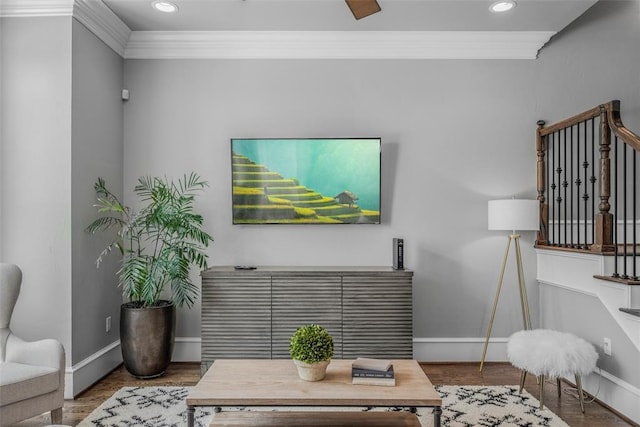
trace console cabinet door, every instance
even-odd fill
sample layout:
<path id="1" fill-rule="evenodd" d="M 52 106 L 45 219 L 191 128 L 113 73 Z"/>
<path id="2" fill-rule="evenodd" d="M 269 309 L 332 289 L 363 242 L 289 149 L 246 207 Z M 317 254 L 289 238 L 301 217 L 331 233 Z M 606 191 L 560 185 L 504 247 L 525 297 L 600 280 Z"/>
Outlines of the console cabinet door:
<path id="1" fill-rule="evenodd" d="M 202 295 L 202 317 L 201 321 L 202 347 L 202 363 L 212 363 L 215 359 L 228 358 L 271 358 L 271 276 L 217 275 L 211 278 L 203 278 Z"/>
<path id="2" fill-rule="evenodd" d="M 343 276 L 343 358 L 348 359 L 359 357 L 367 357 L 391 359 L 395 358 L 404 359 L 413 359 L 412 279 L 411 275 L 384 275 L 367 277 L 363 276 Z"/>
<path id="3" fill-rule="evenodd" d="M 334 343 L 334 358 L 342 358 L 342 301 L 341 277 L 324 275 L 296 277 L 273 275 L 272 280 L 272 359 L 290 358 L 289 345 L 291 335 L 301 326 L 314 323 L 326 328 L 332 336 Z"/>

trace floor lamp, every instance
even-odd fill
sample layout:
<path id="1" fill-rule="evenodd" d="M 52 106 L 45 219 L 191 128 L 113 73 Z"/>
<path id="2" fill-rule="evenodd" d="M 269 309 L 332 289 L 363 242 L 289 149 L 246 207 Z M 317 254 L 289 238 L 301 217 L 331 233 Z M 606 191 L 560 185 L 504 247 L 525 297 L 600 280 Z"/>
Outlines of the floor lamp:
<path id="1" fill-rule="evenodd" d="M 511 230 L 512 234 L 508 236 L 507 242 L 491 315 L 488 326 L 479 370 L 482 371 L 500 294 L 503 282 L 506 267 L 512 241 L 514 242 L 521 307 L 523 317 L 524 329 L 531 329 L 531 323 L 520 249 L 520 235 L 516 231 L 539 230 L 539 202 L 535 200 L 507 199 L 505 200 L 492 200 L 488 202 L 488 230 Z"/>

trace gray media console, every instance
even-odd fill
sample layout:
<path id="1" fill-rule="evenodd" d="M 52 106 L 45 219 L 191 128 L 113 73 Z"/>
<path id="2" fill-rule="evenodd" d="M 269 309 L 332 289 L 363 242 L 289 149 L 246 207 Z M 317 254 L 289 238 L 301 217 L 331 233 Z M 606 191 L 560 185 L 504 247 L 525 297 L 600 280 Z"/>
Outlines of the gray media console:
<path id="1" fill-rule="evenodd" d="M 268 359 L 289 358 L 289 339 L 299 326 L 315 323 L 327 328 L 334 338 L 335 359 L 366 357 L 411 359 L 413 355 L 412 302 L 412 272 L 407 270 L 395 270 L 390 267 L 258 267 L 253 270 L 237 270 L 233 267 L 212 267 L 202 272 L 202 313 L 201 320 L 202 354 L 202 368 L 206 369 L 215 359 L 244 358 L 263 358 Z"/>

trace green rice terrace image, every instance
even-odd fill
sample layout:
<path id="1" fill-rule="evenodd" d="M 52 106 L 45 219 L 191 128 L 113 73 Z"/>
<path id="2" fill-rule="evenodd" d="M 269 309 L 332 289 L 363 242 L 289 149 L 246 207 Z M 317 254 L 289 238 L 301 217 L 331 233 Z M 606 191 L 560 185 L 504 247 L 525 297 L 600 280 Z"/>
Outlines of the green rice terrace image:
<path id="1" fill-rule="evenodd" d="M 283 147 L 291 148 L 292 144 L 309 143 L 305 140 L 274 140 L 285 144 L 278 147 L 273 140 L 258 140 L 263 142 L 268 141 L 268 146 L 276 150 L 278 162 L 274 159 L 273 163 L 280 163 L 282 168 L 291 168 L 289 177 L 280 171 L 271 170 L 266 163 L 270 157 L 264 155 L 264 149 L 254 150 L 262 153 L 264 163 L 255 161 L 252 157 L 261 157 L 257 154 L 250 156 L 256 140 L 233 140 L 232 148 L 233 224 L 343 224 L 380 223 L 379 200 L 379 152 L 374 174 L 368 170 L 366 180 L 357 169 L 336 171 L 335 167 L 344 168 L 340 161 L 335 162 L 325 156 L 325 161 L 332 166 L 328 169 L 323 166 L 323 157 L 315 150 L 307 163 L 306 157 L 310 153 L 293 149 L 294 162 L 287 154 L 283 155 Z M 366 199 L 376 209 L 368 209 L 364 207 L 362 198 L 355 188 L 360 188 Z M 305 181 L 316 183 L 320 187 L 324 187 L 324 193 L 315 188 L 309 188 L 300 182 Z M 328 145 L 319 146 L 324 154 L 334 141 L 328 139 Z M 354 177 L 352 187 L 348 187 L 350 176 Z M 243 144 L 237 141 L 248 141 L 243 150 Z M 335 150 L 330 149 L 329 153 L 338 154 Z M 366 160 L 362 158 L 358 158 L 359 163 Z M 368 194 L 373 186 L 373 194 Z M 239 154 L 242 149 L 246 154 Z M 364 183 L 375 182 L 375 185 Z"/>

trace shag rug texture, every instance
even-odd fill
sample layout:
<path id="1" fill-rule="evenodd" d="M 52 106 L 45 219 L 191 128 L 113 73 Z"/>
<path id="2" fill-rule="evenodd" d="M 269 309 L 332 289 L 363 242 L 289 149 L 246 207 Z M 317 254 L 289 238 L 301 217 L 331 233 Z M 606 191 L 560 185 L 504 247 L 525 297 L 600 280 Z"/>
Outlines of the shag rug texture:
<path id="1" fill-rule="evenodd" d="M 452 427 L 499 426 L 503 427 L 569 426 L 548 409 L 539 410 L 539 402 L 526 391 L 519 395 L 517 386 L 436 386 L 443 399 L 442 425 Z M 82 427 L 130 427 L 134 426 L 151 427 L 171 427 L 186 426 L 186 409 L 185 400 L 190 387 L 124 387 L 103 403 L 77 426 Z M 197 407 L 195 414 L 197 427 L 208 427 L 215 415 L 213 407 Z M 431 408 L 419 408 L 417 414 L 423 427 L 433 427 L 433 416 Z M 324 408 L 328 410 L 340 411 L 357 410 L 405 410 L 401 408 Z M 232 410 L 240 411 L 251 410 L 292 410 L 293 408 L 224 408 L 223 411 Z M 318 408 L 294 408 L 297 410 L 319 410 Z"/>
<path id="2" fill-rule="evenodd" d="M 550 426 L 569 426 L 555 414 L 547 409 L 540 410 L 538 401 L 524 390 L 520 395 L 517 386 L 435 386 L 442 397 L 442 425 L 454 427 L 489 426 L 519 427 Z M 187 426 L 185 400 L 189 392 L 189 387 L 123 387 L 103 403 L 78 425 L 78 427 L 130 427 L 134 426 L 151 427 L 170 427 Z M 196 407 L 196 427 L 208 427 L 215 415 L 213 407 Z M 418 408 L 418 417 L 424 427 L 433 427 L 433 414 L 431 408 Z M 237 407 L 223 410 L 243 411 L 258 410 L 262 411 L 277 410 L 318 410 L 318 408 L 251 408 Z M 338 411 L 359 410 L 386 410 L 399 411 L 405 408 L 324 408 L 328 410 Z"/>

